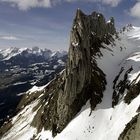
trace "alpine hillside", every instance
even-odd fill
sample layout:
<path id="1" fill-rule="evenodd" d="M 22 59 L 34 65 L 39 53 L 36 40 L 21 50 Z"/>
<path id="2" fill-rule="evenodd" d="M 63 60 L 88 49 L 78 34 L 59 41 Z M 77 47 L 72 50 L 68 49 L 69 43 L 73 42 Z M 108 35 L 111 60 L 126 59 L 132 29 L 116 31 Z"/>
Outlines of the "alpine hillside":
<path id="1" fill-rule="evenodd" d="M 22 97 L 25 92 L 34 86 L 42 86 L 46 84 L 51 80 L 60 72 L 64 69 L 66 60 L 67 58 L 67 52 L 63 51 L 56 51 L 54 52 L 50 50 L 46 49 L 41 49 L 37 47 L 32 47 L 34 48 L 12 48 L 0 50 L 0 126 L 7 120 L 12 117 L 15 113 L 16 112 L 16 108 Z"/>
<path id="2" fill-rule="evenodd" d="M 85 15 L 79 8 L 76 13 L 70 35 L 70 42 L 67 62 L 64 70 L 60 73 L 52 80 L 47 84 L 42 87 L 33 88 L 26 92 L 17 107 L 17 111 L 14 117 L 6 121 L 0 130 L 1 140 L 69 140 L 140 140 L 140 134 L 139 128 L 140 124 L 140 78 L 140 27 L 135 27 L 130 24 L 119 31 L 116 31 L 114 18 L 112 16 L 107 22 L 101 13 L 94 12 L 90 15 Z"/>

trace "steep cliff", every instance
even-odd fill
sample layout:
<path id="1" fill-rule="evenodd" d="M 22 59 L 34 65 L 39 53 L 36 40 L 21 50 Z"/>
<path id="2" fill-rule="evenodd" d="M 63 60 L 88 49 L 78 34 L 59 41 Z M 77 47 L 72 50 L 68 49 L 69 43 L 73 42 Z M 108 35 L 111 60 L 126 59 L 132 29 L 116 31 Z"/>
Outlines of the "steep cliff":
<path id="1" fill-rule="evenodd" d="M 46 124 L 47 124 L 46 129 L 51 129 L 54 135 L 61 132 L 80 110 L 83 105 L 90 99 L 91 104 L 91 108 L 94 109 L 101 100 L 103 96 L 103 92 L 105 89 L 106 82 L 105 75 L 101 69 L 97 65 L 95 58 L 96 54 L 101 55 L 100 50 L 103 42 L 108 44 L 111 39 L 111 35 L 116 33 L 115 31 L 114 22 L 106 23 L 105 19 L 104 19 L 103 15 L 95 12 L 88 16 L 83 13 L 80 9 L 78 9 L 74 21 L 70 37 L 70 45 L 68 57 L 68 61 L 66 66 L 66 70 L 64 72 L 64 79 L 62 84 L 58 83 L 61 88 L 56 89 L 53 95 L 54 100 L 50 100 L 49 107 L 45 106 L 45 112 L 43 118 L 48 118 Z"/>
<path id="2" fill-rule="evenodd" d="M 9 139 L 14 140 L 18 139 L 22 140 L 27 139 L 72 140 L 87 140 L 91 139 L 104 140 L 117 140 L 125 128 L 125 125 L 129 123 L 134 116 L 138 114 L 137 110 L 139 106 L 140 97 L 139 94 L 139 67 L 138 65 L 140 61 L 139 57 L 138 46 L 140 43 L 138 37 L 140 37 L 140 29 L 130 26 L 130 25 L 120 32 L 116 32 L 115 25 L 113 16 L 107 23 L 102 14 L 94 12 L 90 15 L 86 15 L 79 9 L 78 9 L 75 17 L 70 35 L 70 44 L 68 56 L 68 59 L 65 70 L 59 74 L 47 85 L 41 88 L 35 89 L 37 90 L 32 89 L 24 96 L 17 109 L 17 115 L 5 125 L 0 130 L 3 140 L 7 140 Z M 135 36 L 137 32 L 139 36 Z"/>
<path id="3" fill-rule="evenodd" d="M 83 105 L 90 99 L 91 104 L 91 108 L 94 109 L 99 102 L 101 102 L 103 96 L 103 92 L 105 89 L 106 82 L 105 75 L 101 69 L 97 65 L 95 58 L 96 55 L 102 55 L 100 52 L 100 48 L 103 47 L 102 44 L 103 42 L 109 44 L 112 39 L 113 39 L 111 35 L 115 34 L 116 32 L 114 25 L 114 21 L 112 17 L 110 22 L 106 23 L 105 19 L 102 14 L 94 12 L 90 15 L 86 15 L 79 9 L 78 9 L 74 20 L 72 30 L 70 36 L 70 46 L 68 56 L 68 61 L 66 65 L 66 69 L 61 76 L 59 76 L 47 86 L 45 90 L 42 98 L 40 103 L 44 101 L 49 103 L 42 108 L 37 111 L 43 110 L 44 112 L 42 115 L 38 116 L 38 112 L 34 119 L 32 125 L 35 127 L 39 128 L 43 125 L 46 129 L 52 130 L 54 137 L 56 134 L 61 132 L 80 110 Z M 26 105 L 32 101 L 31 99 L 35 97 L 30 98 L 26 95 L 21 102 L 18 109 L 19 111 L 21 106 Z M 37 119 L 40 122 L 34 123 Z M 35 94 L 31 96 L 36 96 Z"/>

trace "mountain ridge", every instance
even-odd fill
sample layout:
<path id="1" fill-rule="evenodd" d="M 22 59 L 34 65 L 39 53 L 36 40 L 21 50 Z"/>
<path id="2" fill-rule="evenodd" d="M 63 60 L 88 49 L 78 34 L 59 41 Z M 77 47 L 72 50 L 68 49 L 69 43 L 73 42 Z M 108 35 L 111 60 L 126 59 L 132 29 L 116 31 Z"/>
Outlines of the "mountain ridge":
<path id="1" fill-rule="evenodd" d="M 0 52 L 0 60 L 8 60 L 17 55 L 25 55 L 25 52 L 26 54 L 27 52 L 26 57 L 28 57 L 28 55 L 32 55 L 32 54 L 40 56 L 44 56 L 45 59 L 47 59 L 51 57 L 55 57 L 56 54 L 58 58 L 59 57 L 63 57 L 62 56 L 67 54 L 67 52 L 62 50 L 61 51 L 57 50 L 59 51 L 52 51 L 49 49 L 44 48 L 44 49 L 38 47 L 28 48 L 24 48 L 10 47 L 12 48 L 5 49 L 1 49 Z"/>
<path id="2" fill-rule="evenodd" d="M 139 56 L 140 32 L 140 28 L 130 25 L 119 32 L 116 31 L 114 18 L 111 17 L 110 22 L 107 22 L 102 14 L 94 12 L 90 15 L 86 15 L 79 9 L 78 9 L 74 20 L 70 36 L 70 45 L 68 55 L 68 59 L 65 70 L 58 75 L 40 91 L 28 92 L 22 99 L 18 106 L 19 113 L 10 121 L 0 129 L 0 133 L 3 135 L 1 140 L 8 140 L 8 138 L 14 140 L 23 139 L 27 139 L 72 140 L 76 139 L 81 140 L 97 139 L 98 140 L 116 140 L 118 139 L 125 140 L 125 138 L 131 137 L 124 128 L 132 119 L 134 117 L 140 113 L 138 111 L 140 98 L 139 91 L 139 67 L 138 65 L 140 61 Z M 135 140 L 139 139 L 139 135 L 134 139 Z"/>

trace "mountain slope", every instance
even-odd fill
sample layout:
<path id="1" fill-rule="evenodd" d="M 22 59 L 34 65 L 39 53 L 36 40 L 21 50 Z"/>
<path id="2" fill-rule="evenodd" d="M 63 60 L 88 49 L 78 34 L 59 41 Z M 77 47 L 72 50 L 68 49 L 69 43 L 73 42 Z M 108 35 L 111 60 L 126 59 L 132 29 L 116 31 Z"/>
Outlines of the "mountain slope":
<path id="1" fill-rule="evenodd" d="M 16 116 L 0 129 L 1 137 L 2 140 L 6 140 L 10 139 L 13 140 L 36 139 L 43 140 L 47 139 L 52 140 L 89 140 L 93 139 L 100 140 L 124 140 L 128 138 L 132 138 L 138 130 L 139 122 L 140 91 L 139 84 L 139 69 L 140 55 L 139 51 L 140 41 L 140 28 L 129 25 L 119 32 L 116 32 L 114 20 L 112 17 L 108 23 L 106 21 L 102 14 L 94 12 L 90 15 L 86 15 L 78 8 L 74 21 L 70 39 L 70 46 L 68 55 L 68 59 L 65 70 L 63 71 L 48 84 L 43 87 L 39 90 L 33 91 L 29 90 L 18 105 L 18 112 Z M 139 133 L 133 140 L 137 140 L 140 139 Z M 134 126 L 136 132 L 132 131 Z"/>
<path id="2" fill-rule="evenodd" d="M 0 127 L 4 122 L 4 121 L 9 119 L 9 117 L 11 118 L 15 113 L 16 112 L 16 108 L 25 92 L 34 86 L 42 86 L 46 84 L 56 76 L 56 74 L 63 70 L 65 66 L 65 64 L 67 57 L 67 53 L 63 51 L 59 51 L 53 52 L 51 50 L 45 49 L 41 49 L 37 47 L 33 47 L 35 48 L 13 48 L 5 49 L 0 51 L 0 62 Z"/>

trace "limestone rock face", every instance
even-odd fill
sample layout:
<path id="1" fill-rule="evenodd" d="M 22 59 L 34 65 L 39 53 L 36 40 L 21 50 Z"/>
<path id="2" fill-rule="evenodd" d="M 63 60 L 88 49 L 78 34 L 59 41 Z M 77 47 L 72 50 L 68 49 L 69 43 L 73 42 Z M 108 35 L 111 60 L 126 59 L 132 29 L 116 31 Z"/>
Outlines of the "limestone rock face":
<path id="1" fill-rule="evenodd" d="M 90 15 L 85 15 L 79 8 L 76 13 L 76 16 L 74 20 L 73 25 L 70 36 L 70 44 L 68 56 L 68 60 L 66 65 L 66 69 L 63 76 L 62 81 L 57 83 L 60 86 L 53 92 L 53 99 L 50 100 L 49 107 L 46 107 L 45 113 L 43 118 L 48 118 L 46 124 L 46 129 L 50 129 L 53 130 L 54 137 L 58 133 L 62 131 L 66 126 L 80 110 L 83 105 L 90 99 L 91 104 L 91 108 L 94 109 L 101 100 L 103 96 L 103 92 L 105 89 L 106 82 L 105 75 L 100 68 L 98 68 L 95 58 L 96 55 L 102 55 L 100 52 L 100 48 L 102 47 L 102 43 L 109 43 L 111 39 L 111 35 L 116 33 L 114 25 L 114 20 L 112 19 L 110 23 L 106 23 L 105 19 L 102 14 L 94 12 Z"/>
<path id="2" fill-rule="evenodd" d="M 66 69 L 51 82 L 45 89 L 42 96 L 39 104 L 42 104 L 42 107 L 39 108 L 38 112 L 43 112 L 43 113 L 39 115 L 37 114 L 34 118 L 32 125 L 40 131 L 42 127 L 47 130 L 51 130 L 54 137 L 58 133 L 60 133 L 75 116 L 80 110 L 85 103 L 90 99 L 91 106 L 91 110 L 95 108 L 98 103 L 102 101 L 103 93 L 105 89 L 106 83 L 106 77 L 104 73 L 98 66 L 96 62 L 96 56 L 102 56 L 100 50 L 103 46 L 102 43 L 108 44 L 113 41 L 112 35 L 117 34 L 114 25 L 114 20 L 112 17 L 109 23 L 106 23 L 104 16 L 102 14 L 94 12 L 90 15 L 86 15 L 79 9 L 78 9 L 74 20 L 72 29 L 70 35 L 70 44 L 68 56 L 68 60 L 66 65 Z M 29 102 L 38 98 L 42 93 L 40 93 L 34 97 L 31 97 L 30 100 L 27 100 L 27 96 L 25 96 L 19 105 L 19 110 L 23 105 L 26 106 Z M 30 97 L 28 94 L 28 98 Z"/>

